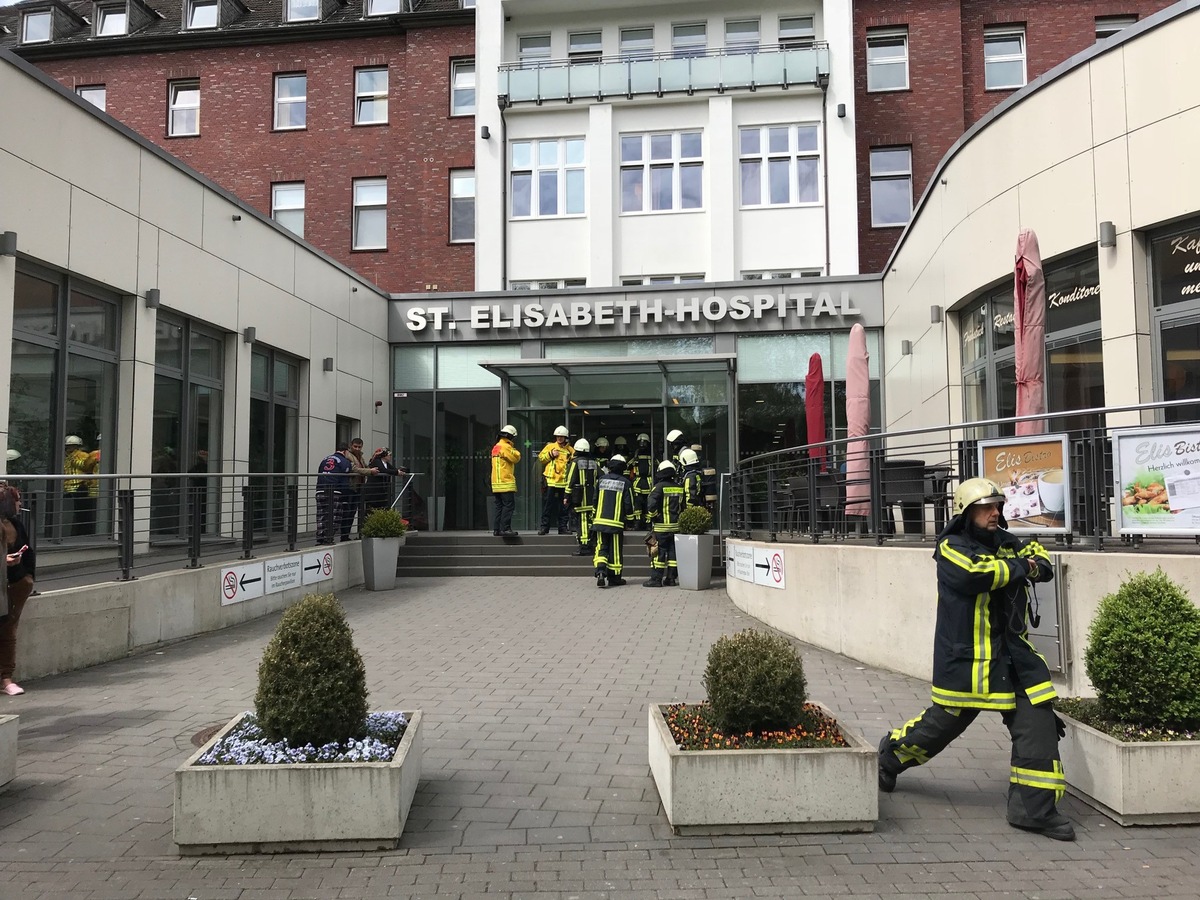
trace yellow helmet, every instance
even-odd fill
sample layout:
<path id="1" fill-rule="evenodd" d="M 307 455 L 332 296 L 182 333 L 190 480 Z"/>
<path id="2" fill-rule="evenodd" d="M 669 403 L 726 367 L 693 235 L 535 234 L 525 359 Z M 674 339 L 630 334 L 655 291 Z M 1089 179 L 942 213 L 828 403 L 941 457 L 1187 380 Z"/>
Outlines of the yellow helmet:
<path id="1" fill-rule="evenodd" d="M 985 503 L 1004 504 L 1005 498 L 999 487 L 989 479 L 977 477 L 969 479 L 961 483 L 955 492 L 953 502 L 953 513 L 957 515 L 962 513 L 974 503 Z"/>

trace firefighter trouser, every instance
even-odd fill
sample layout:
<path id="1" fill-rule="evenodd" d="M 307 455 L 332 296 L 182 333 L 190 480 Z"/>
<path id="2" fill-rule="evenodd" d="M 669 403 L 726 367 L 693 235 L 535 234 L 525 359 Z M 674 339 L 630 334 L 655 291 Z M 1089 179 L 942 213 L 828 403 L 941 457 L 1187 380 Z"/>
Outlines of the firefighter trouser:
<path id="1" fill-rule="evenodd" d="M 647 519 L 647 511 L 649 491 L 643 492 L 638 492 L 635 487 L 634 494 L 634 502 L 635 506 L 636 520 L 641 528 L 648 529 L 649 525 Z"/>
<path id="2" fill-rule="evenodd" d="M 1050 704 L 1032 705 L 1023 693 L 1017 693 L 1017 709 L 1002 712 L 1002 718 L 1010 733 L 1012 743 L 1008 800 L 1008 820 L 1020 824 L 1035 824 L 1047 821 L 1057 813 L 1056 804 L 1063 794 L 1066 784 L 1058 750 L 1058 739 L 1054 714 Z M 880 747 L 880 765 L 888 772 L 896 774 L 929 761 L 942 751 L 974 721 L 980 710 L 943 707 L 935 703 L 917 717 L 887 734 Z"/>
<path id="3" fill-rule="evenodd" d="M 596 545 L 594 557 L 594 565 L 598 573 L 606 569 L 614 575 L 620 576 L 623 567 L 622 558 L 622 550 L 624 531 L 596 531 Z"/>
<path id="4" fill-rule="evenodd" d="M 593 538 L 591 530 L 591 526 L 595 516 L 595 512 L 593 508 L 577 509 L 576 513 L 578 524 L 578 534 L 579 542 L 582 547 L 591 547 Z"/>
<path id="5" fill-rule="evenodd" d="M 675 577 L 678 570 L 675 541 L 676 534 L 672 532 L 661 532 L 655 531 L 654 536 L 658 543 L 658 553 L 651 566 L 656 570 L 661 570 L 669 578 Z"/>

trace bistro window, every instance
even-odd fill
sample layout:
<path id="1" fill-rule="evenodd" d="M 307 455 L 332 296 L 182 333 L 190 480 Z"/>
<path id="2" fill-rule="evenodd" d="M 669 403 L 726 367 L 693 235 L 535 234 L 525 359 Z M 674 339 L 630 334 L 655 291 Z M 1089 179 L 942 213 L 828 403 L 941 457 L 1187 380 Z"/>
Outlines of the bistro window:
<path id="1" fill-rule="evenodd" d="M 1192 422 L 1200 420 L 1200 222 L 1192 222 L 1182 230 L 1174 230 L 1153 238 L 1151 245 L 1154 299 L 1152 314 L 1152 331 L 1157 338 L 1160 369 L 1159 387 L 1162 400 L 1194 400 L 1198 402 L 1166 410 L 1163 418 L 1169 422 Z"/>

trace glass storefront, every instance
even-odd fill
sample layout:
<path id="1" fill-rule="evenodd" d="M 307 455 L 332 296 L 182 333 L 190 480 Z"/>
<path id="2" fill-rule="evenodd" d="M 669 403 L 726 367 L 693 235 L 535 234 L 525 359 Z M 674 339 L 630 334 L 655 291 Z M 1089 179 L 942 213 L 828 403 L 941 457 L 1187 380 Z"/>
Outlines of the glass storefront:
<path id="1" fill-rule="evenodd" d="M 1157 236 L 1151 241 L 1153 280 L 1153 331 L 1157 338 L 1160 398 L 1164 400 L 1196 400 L 1164 411 L 1164 420 L 1168 422 L 1200 421 L 1200 223 L 1193 222 L 1185 226 Z"/>
<path id="2" fill-rule="evenodd" d="M 256 345 L 251 358 L 251 389 L 249 435 L 249 465 L 251 473 L 296 472 L 298 464 L 298 428 L 300 373 L 300 361 L 284 353 Z M 254 529 L 257 534 L 285 531 L 286 527 L 286 478 L 261 476 L 249 479 L 254 499 Z"/>

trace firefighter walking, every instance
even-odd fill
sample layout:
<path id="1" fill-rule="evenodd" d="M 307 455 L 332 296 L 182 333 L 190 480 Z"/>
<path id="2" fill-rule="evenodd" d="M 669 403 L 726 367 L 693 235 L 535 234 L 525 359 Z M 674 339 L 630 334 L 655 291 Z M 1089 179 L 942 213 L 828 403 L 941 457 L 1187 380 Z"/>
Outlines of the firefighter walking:
<path id="1" fill-rule="evenodd" d="M 595 574 L 598 587 L 621 586 L 627 583 L 621 576 L 623 566 L 622 557 L 624 530 L 632 518 L 634 508 L 631 482 L 624 475 L 626 460 L 617 453 L 608 460 L 608 470 L 599 476 L 595 517 L 592 528 L 596 535 L 596 544 L 594 558 Z"/>
<path id="2" fill-rule="evenodd" d="M 592 555 L 593 551 L 592 521 L 594 517 L 599 466 L 591 453 L 590 443 L 582 438 L 575 442 L 573 455 L 567 472 L 567 501 L 577 517 L 579 547 L 576 554 L 582 556 Z"/>
<path id="3" fill-rule="evenodd" d="M 643 587 L 673 586 L 678 584 L 677 574 L 678 570 L 675 548 L 675 536 L 679 528 L 678 519 L 684 507 L 684 488 L 677 483 L 675 467 L 670 461 L 663 461 L 658 467 L 655 478 L 655 483 L 647 502 L 647 520 L 652 528 L 658 546 L 657 553 L 652 562 L 652 571 L 650 579 L 643 583 Z"/>

